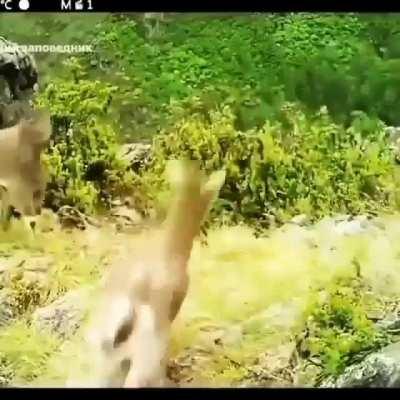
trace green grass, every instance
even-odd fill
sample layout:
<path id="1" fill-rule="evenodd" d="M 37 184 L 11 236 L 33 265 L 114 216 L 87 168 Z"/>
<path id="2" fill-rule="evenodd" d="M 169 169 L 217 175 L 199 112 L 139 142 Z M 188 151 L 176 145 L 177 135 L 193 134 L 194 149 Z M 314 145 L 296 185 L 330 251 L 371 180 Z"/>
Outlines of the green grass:
<path id="1" fill-rule="evenodd" d="M 378 301 L 381 296 L 396 296 L 400 286 L 399 235 L 400 215 L 381 217 L 386 229 L 378 232 L 371 231 L 354 237 L 342 237 L 332 233 L 332 226 L 323 221 L 312 230 L 289 225 L 271 232 L 269 237 L 256 238 L 251 229 L 241 226 L 210 230 L 208 237 L 208 246 L 196 244 L 190 264 L 191 284 L 189 293 L 179 317 L 174 326 L 172 354 L 177 361 L 190 357 L 191 362 L 186 375 L 207 385 L 236 385 L 248 378 L 261 356 L 281 346 L 289 346 L 305 326 L 307 317 L 315 311 L 312 307 L 321 290 L 338 287 L 337 279 L 350 279 L 355 276 L 354 259 L 359 259 L 363 283 L 370 288 L 368 293 Z M 14 324 L 0 331 L 0 353 L 2 357 L 2 375 L 11 369 L 15 382 L 63 382 L 71 369 L 78 368 L 85 354 L 80 342 L 80 332 L 58 351 L 59 341 L 55 336 L 38 334 L 30 324 L 28 313 Z M 98 245 L 111 237 L 109 233 L 100 231 L 87 236 L 79 232 L 79 242 L 73 235 L 57 232 L 42 237 L 42 251 L 53 254 L 55 261 L 50 273 L 48 292 L 55 294 L 45 298 L 44 304 L 69 289 L 96 282 L 105 262 L 104 245 Z M 366 309 L 354 303 L 354 310 L 359 316 L 357 321 L 363 320 Z M 85 246 L 90 257 L 83 262 L 80 253 Z M 114 242 L 123 247 L 127 238 L 122 237 Z M 339 344 L 346 355 L 346 344 Z M 320 331 L 321 338 L 330 333 Z M 369 327 L 363 323 L 356 326 Z M 351 295 L 348 299 L 352 308 Z M 330 250 L 333 245 L 337 251 Z"/>
<path id="2" fill-rule="evenodd" d="M 3 369 L 10 371 L 14 384 L 25 384 L 40 376 L 45 370 L 47 360 L 50 354 L 54 353 L 60 345 L 60 341 L 55 336 L 38 331 L 30 326 L 27 322 L 20 320 L 8 327 L 1 330 L 0 335 L 0 370 L 3 375 Z"/>

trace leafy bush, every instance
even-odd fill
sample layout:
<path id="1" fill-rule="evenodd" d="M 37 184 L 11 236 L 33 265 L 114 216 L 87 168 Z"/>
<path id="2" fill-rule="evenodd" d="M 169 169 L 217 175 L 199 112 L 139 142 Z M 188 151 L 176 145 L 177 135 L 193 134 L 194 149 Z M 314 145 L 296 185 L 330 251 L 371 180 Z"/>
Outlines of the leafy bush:
<path id="1" fill-rule="evenodd" d="M 379 121 L 371 119 L 361 113 L 354 115 L 352 125 L 346 129 L 341 125 L 334 124 L 323 108 L 319 113 L 308 116 L 296 106 L 288 103 L 281 111 L 279 120 L 266 122 L 262 128 L 243 132 L 235 129 L 235 118 L 228 106 L 208 113 L 198 111 L 184 118 L 185 110 L 180 110 L 182 119 L 177 122 L 170 133 L 162 133 L 155 138 L 153 163 L 143 175 L 143 182 L 153 189 L 153 200 L 162 185 L 161 178 L 166 159 L 182 157 L 201 160 L 206 170 L 226 169 L 227 177 L 216 210 L 227 212 L 236 220 L 241 220 L 262 222 L 266 216 L 272 214 L 282 221 L 297 213 L 304 213 L 317 218 L 324 215 L 337 212 L 355 214 L 381 210 L 394 204 L 396 197 L 393 186 L 395 168 L 392 155 L 386 144 L 383 126 Z"/>
<path id="2" fill-rule="evenodd" d="M 398 58 L 400 55 L 400 49 L 398 44 L 399 26 L 399 16 L 395 13 L 381 13 L 377 14 L 362 14 L 358 16 L 365 26 L 365 35 L 374 48 L 377 54 L 384 58 Z"/>
<path id="3" fill-rule="evenodd" d="M 291 69 L 287 68 L 282 79 L 285 83 L 284 90 L 286 99 L 299 101 L 314 110 L 318 109 L 322 105 L 326 105 L 329 111 L 335 119 L 347 123 L 351 120 L 351 112 L 356 110 L 364 112 L 371 116 L 375 116 L 388 124 L 397 126 L 400 122 L 400 110 L 398 106 L 400 97 L 399 84 L 399 59 L 388 60 L 380 58 L 370 46 L 360 46 L 358 50 L 349 60 L 346 64 L 334 65 L 340 54 L 332 50 L 320 53 L 303 62 L 300 66 Z"/>
<path id="4" fill-rule="evenodd" d="M 382 29 L 388 37 L 395 31 L 396 19 L 392 18 L 390 27 L 355 15 L 271 14 L 207 19 L 195 18 L 170 20 L 165 23 L 162 36 L 151 40 L 146 37 L 140 21 L 123 17 L 105 19 L 97 27 L 98 34 L 94 41 L 99 51 L 93 55 L 72 59 L 67 63 L 72 78 L 50 82 L 38 101 L 53 111 L 56 132 L 49 158 L 52 179 L 45 203 L 55 208 L 63 204 L 77 205 L 81 210 L 92 211 L 114 194 L 129 190 L 135 183 L 137 199 L 145 199 L 152 180 L 138 182 L 117 157 L 117 140 L 115 130 L 124 138 L 152 136 L 161 128 L 168 132 L 183 130 L 182 138 L 165 139 L 167 151 L 159 153 L 159 158 L 186 155 L 185 145 L 169 144 L 169 140 L 188 143 L 193 140 L 191 150 L 204 160 L 211 157 L 210 167 L 221 167 L 229 158 L 235 166 L 226 190 L 223 209 L 233 211 L 245 218 L 261 218 L 265 214 L 277 214 L 279 218 L 306 210 L 317 216 L 326 211 L 364 212 L 376 209 L 378 204 L 387 205 L 397 198 L 397 194 L 380 193 L 378 188 L 390 183 L 390 156 L 384 149 L 382 127 L 375 124 L 373 118 L 377 117 L 390 124 L 398 124 L 398 60 L 381 58 L 371 45 L 373 29 Z M 325 104 L 334 122 L 345 124 L 346 129 L 324 117 L 302 117 L 295 123 L 281 113 L 286 100 L 303 104 L 315 114 Z M 367 138 L 370 142 L 378 134 L 376 149 L 366 152 L 377 161 L 367 161 L 364 154 L 365 146 L 371 149 L 375 146 L 357 138 L 359 133 L 354 131 L 352 110 L 364 111 L 372 118 L 356 117 L 364 124 L 371 124 Z M 211 111 L 229 105 L 229 133 L 220 135 L 213 126 L 220 113 Z M 282 159 L 266 162 L 264 154 L 257 157 L 252 153 L 265 153 L 263 140 L 272 141 L 283 153 Z M 188 122 L 198 126 L 205 138 L 200 140 L 212 149 L 205 153 L 197 149 L 198 135 L 192 127 L 182 128 Z M 309 169 L 320 168 L 318 161 L 303 161 L 312 154 L 316 160 L 323 157 L 324 173 Z M 294 139 L 284 132 L 298 129 L 307 137 Z M 333 131 L 322 138 L 314 130 Z M 329 136 L 340 137 L 341 144 L 333 143 Z M 99 80 L 87 80 L 95 71 Z M 248 148 L 238 150 L 239 142 Z M 232 147 L 233 155 L 223 147 Z M 347 167 L 346 175 L 339 171 Z M 265 130 L 278 133 L 266 134 Z"/>
<path id="5" fill-rule="evenodd" d="M 46 363 L 49 356 L 59 348 L 61 341 L 56 337 L 46 332 L 40 332 L 28 324 L 24 321 L 15 321 L 13 324 L 3 329 L 0 336 L 0 377 L 6 377 L 9 382 L 13 381 L 16 385 L 21 384 L 26 384 L 41 375 L 45 370 Z"/>
<path id="6" fill-rule="evenodd" d="M 117 87 L 98 81 L 83 80 L 78 75 L 75 81 L 65 80 L 55 80 L 49 84 L 37 100 L 38 105 L 49 108 L 52 115 L 53 129 L 52 145 L 47 158 L 50 174 L 50 183 L 45 202 L 48 207 L 55 208 L 65 205 L 77 206 L 81 211 L 93 211 L 100 205 L 106 205 L 111 196 L 129 188 L 130 176 L 125 163 L 118 158 L 118 138 L 113 126 L 106 118 L 110 118 L 110 104 Z"/>
<path id="7" fill-rule="evenodd" d="M 133 120 L 132 135 L 140 134 L 143 128 L 150 134 L 153 127 L 163 126 L 165 113 L 171 100 L 184 101 L 194 95 L 201 96 L 205 90 L 211 102 L 216 102 L 224 95 L 235 98 L 237 106 L 232 110 L 240 117 L 250 112 L 245 98 L 249 97 L 260 102 L 261 107 L 256 107 L 256 113 L 263 117 L 263 123 L 270 115 L 268 109 L 275 100 L 275 96 L 286 85 L 284 73 L 287 66 L 301 67 L 306 59 L 331 50 L 336 52 L 335 64 L 344 64 L 356 53 L 358 41 L 365 36 L 363 23 L 354 15 L 289 14 L 284 16 L 277 14 L 264 14 L 218 18 L 173 18 L 165 23 L 162 36 L 156 40 L 150 40 L 145 36 L 141 22 L 130 18 L 111 18 L 98 25 L 98 35 L 95 41 L 98 49 L 98 59 L 94 65 L 106 64 L 115 76 L 120 75 L 121 84 L 137 94 L 131 97 L 137 111 Z M 260 117 L 254 121 L 250 115 L 243 123 L 243 129 L 249 129 L 258 125 Z"/>
<path id="8" fill-rule="evenodd" d="M 274 32 L 274 44 L 282 48 L 286 63 L 287 62 L 299 65 L 306 59 L 329 49 L 336 50 L 339 56 L 335 59 L 336 64 L 348 62 L 350 58 L 356 51 L 358 43 L 365 29 L 364 24 L 354 15 L 327 14 L 325 15 L 302 13 L 294 13 L 281 18 L 282 23 L 281 28 Z"/>
<path id="9" fill-rule="evenodd" d="M 347 282 L 343 280 L 335 283 L 325 299 L 314 304 L 308 323 L 308 336 L 305 342 L 304 351 L 308 353 L 308 357 L 319 356 L 323 369 L 323 374 L 337 376 L 352 362 L 356 361 L 355 357 L 360 357 L 389 343 L 389 338 L 385 333 L 378 330 L 367 316 L 367 311 L 365 302 L 366 296 L 366 289 L 361 287 L 360 282 Z"/>

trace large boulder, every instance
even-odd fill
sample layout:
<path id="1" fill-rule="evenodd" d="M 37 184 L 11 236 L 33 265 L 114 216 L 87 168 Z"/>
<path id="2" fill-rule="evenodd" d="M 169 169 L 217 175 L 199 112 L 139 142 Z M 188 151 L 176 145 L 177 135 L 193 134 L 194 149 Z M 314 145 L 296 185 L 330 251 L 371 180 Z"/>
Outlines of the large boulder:
<path id="1" fill-rule="evenodd" d="M 363 387 L 372 388 L 391 388 L 400 387 L 400 342 L 388 346 L 378 352 L 370 354 L 361 362 L 347 367 L 343 374 L 335 380 L 331 379 L 324 382 L 321 387 L 330 388 L 359 388 Z"/>
<path id="2" fill-rule="evenodd" d="M 151 145 L 143 143 L 130 143 L 122 146 L 120 152 L 120 157 L 129 163 L 130 167 L 133 171 L 138 172 L 149 164 L 151 157 Z"/>
<path id="3" fill-rule="evenodd" d="M 92 292 L 92 287 L 84 287 L 79 289 L 70 291 L 60 298 L 51 304 L 45 307 L 37 309 L 32 316 L 32 323 L 40 330 L 46 330 L 56 334 L 63 338 L 70 338 L 80 328 L 86 317 L 90 309 L 90 299 Z"/>
<path id="4" fill-rule="evenodd" d="M 14 312 L 14 310 L 11 301 L 11 295 L 7 289 L 3 289 L 1 290 L 0 291 L 0 328 L 4 327 L 5 326 L 15 317 Z"/>
<path id="5" fill-rule="evenodd" d="M 24 116 L 28 117 L 32 109 L 31 104 L 33 94 L 38 90 L 38 71 L 34 57 L 15 43 L 9 41 L 0 36 L 0 128 L 11 126 L 18 122 L 19 119 Z"/>
<path id="6" fill-rule="evenodd" d="M 397 160 L 399 159 L 400 155 L 400 127 L 394 127 L 390 126 L 385 128 L 385 130 L 388 140 L 390 148 L 392 149 L 394 153 Z"/>

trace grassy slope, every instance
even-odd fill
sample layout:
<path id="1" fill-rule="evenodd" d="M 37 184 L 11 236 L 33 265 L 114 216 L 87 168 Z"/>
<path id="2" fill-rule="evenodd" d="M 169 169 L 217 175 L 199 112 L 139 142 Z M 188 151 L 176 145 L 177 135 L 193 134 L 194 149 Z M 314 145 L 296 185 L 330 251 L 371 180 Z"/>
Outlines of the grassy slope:
<path id="1" fill-rule="evenodd" d="M 393 296 L 398 290 L 400 283 L 399 243 L 397 239 L 400 228 L 400 216 L 394 216 L 383 219 L 386 230 L 345 238 L 333 233 L 331 225 L 322 223 L 310 231 L 299 227 L 287 226 L 275 231 L 267 238 L 256 238 L 250 230 L 244 227 L 223 228 L 210 232 L 208 246 L 196 245 L 191 262 L 191 288 L 180 317 L 175 324 L 172 351 L 175 358 L 175 374 L 181 381 L 210 386 L 248 384 L 256 382 L 255 373 L 261 369 L 267 384 L 280 385 L 282 377 L 274 374 L 282 362 L 286 369 L 293 350 L 293 337 L 303 329 L 310 305 L 322 288 L 326 288 L 338 277 L 354 275 L 353 259 L 359 259 L 364 282 L 369 284 L 374 296 Z M 99 273 L 110 259 L 133 238 L 111 236 L 108 230 L 94 230 L 85 233 L 79 232 L 68 234 L 58 231 L 40 235 L 28 245 L 26 239 L 13 243 L 14 251 L 12 257 L 6 260 L 13 265 L 23 258 L 29 261 L 34 253 L 53 258 L 42 284 L 47 288 L 41 292 L 50 294 L 42 298 L 42 304 L 46 304 L 66 290 L 97 281 Z M 14 382 L 29 382 L 39 378 L 36 384 L 62 384 L 69 369 L 79 367 L 79 334 L 57 352 L 61 341 L 54 336 L 40 334 L 28 324 L 33 308 L 25 316 L 0 332 L 0 350 L 3 360 L 2 375 L 9 369 L 15 372 Z M 5 252 L 11 245 L 3 242 L 1 249 Z M 310 247 L 310 239 L 318 246 Z M 288 242 L 291 246 L 287 252 Z"/>

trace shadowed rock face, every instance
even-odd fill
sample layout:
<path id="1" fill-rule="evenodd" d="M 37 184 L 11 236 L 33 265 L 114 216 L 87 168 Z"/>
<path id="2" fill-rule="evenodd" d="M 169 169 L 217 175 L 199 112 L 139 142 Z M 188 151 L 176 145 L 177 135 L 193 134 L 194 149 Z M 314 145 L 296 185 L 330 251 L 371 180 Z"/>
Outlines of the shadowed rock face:
<path id="1" fill-rule="evenodd" d="M 13 100 L 20 99 L 22 92 L 29 89 L 33 90 L 35 85 L 38 83 L 38 73 L 36 63 L 32 55 L 25 51 L 15 43 L 9 41 L 2 37 L 0 37 L 0 74 L 7 83 Z"/>
<path id="2" fill-rule="evenodd" d="M 30 113 L 31 109 L 30 101 L 34 92 L 38 89 L 38 72 L 35 60 L 32 55 L 26 52 L 15 43 L 10 42 L 0 36 L 0 128 L 9 127 L 17 123 L 23 117 Z"/>
<path id="3" fill-rule="evenodd" d="M 39 329 L 49 330 L 63 338 L 70 338 L 79 329 L 84 320 L 89 308 L 89 301 L 92 291 L 92 287 L 84 287 L 79 289 L 73 290 L 58 299 L 50 305 L 38 309 L 34 312 L 32 320 L 33 324 Z"/>
<path id="4" fill-rule="evenodd" d="M 329 380 L 322 384 L 322 387 L 349 388 L 359 388 L 363 387 L 372 388 L 391 388 L 400 387 L 400 343 L 395 343 L 378 352 L 369 355 L 360 363 L 349 366 L 339 378 L 335 381 Z"/>
<path id="5" fill-rule="evenodd" d="M 2 206 L 3 210 L 7 209 L 12 206 L 25 215 L 32 216 L 40 213 L 42 203 L 44 196 L 47 177 L 41 162 L 41 153 L 45 148 L 50 138 L 51 131 L 50 116 L 43 113 L 36 116 L 34 120 L 30 121 L 23 120 L 18 124 L 12 127 L 0 130 L 0 182 Z"/>

